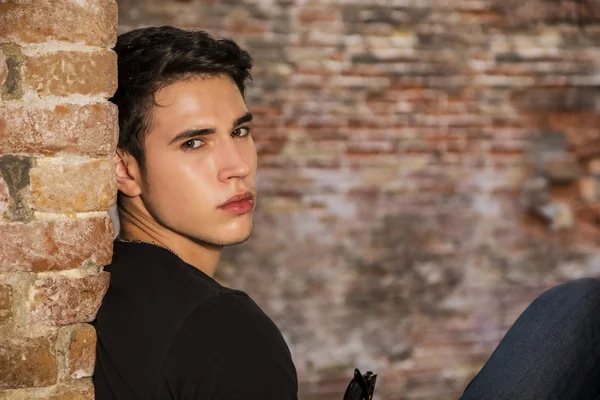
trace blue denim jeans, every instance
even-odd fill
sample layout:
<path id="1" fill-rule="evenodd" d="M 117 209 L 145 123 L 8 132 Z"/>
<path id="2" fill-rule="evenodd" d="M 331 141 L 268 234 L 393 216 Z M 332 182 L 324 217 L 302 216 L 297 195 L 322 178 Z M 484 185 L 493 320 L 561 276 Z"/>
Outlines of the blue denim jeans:
<path id="1" fill-rule="evenodd" d="M 569 400 L 581 400 L 600 399 L 600 280 L 586 278 L 563 284 L 548 290 L 533 301 L 512 326 L 481 370 L 470 383 L 465 390 L 461 400 L 540 400 L 544 399 Z"/>

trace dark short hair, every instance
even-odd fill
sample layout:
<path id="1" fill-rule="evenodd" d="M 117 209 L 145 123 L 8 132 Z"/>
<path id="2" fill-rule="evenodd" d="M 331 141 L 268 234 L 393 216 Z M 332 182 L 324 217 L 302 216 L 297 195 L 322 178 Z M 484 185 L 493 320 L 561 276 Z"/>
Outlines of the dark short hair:
<path id="1" fill-rule="evenodd" d="M 111 100 L 119 108 L 119 137 L 118 146 L 133 156 L 145 172 L 144 140 L 151 125 L 152 108 L 155 104 L 154 95 L 158 90 L 172 83 L 195 76 L 213 76 L 219 74 L 226 74 L 230 76 L 244 97 L 245 91 L 245 81 L 251 79 L 250 71 L 253 61 L 249 54 L 229 38 L 214 38 L 204 31 L 184 30 L 168 26 L 143 28 L 130 31 L 119 36 L 114 49 L 118 57 L 118 88 Z"/>

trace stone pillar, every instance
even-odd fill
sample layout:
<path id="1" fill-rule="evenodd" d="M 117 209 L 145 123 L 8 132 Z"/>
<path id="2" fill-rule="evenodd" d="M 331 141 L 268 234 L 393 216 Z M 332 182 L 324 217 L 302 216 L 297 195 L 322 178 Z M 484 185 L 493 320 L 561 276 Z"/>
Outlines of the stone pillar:
<path id="1" fill-rule="evenodd" d="M 111 49 L 116 41 L 117 7 L 115 0 L 3 0 L 0 4 L 0 399 L 93 399 L 93 389 L 91 379 L 95 358 L 95 329 L 87 323 L 93 320 L 109 282 L 109 276 L 101 267 L 111 261 L 113 228 L 107 211 L 116 201 L 116 183 L 111 162 L 118 140 L 117 109 L 106 100 L 114 93 L 117 84 L 116 55 Z"/>

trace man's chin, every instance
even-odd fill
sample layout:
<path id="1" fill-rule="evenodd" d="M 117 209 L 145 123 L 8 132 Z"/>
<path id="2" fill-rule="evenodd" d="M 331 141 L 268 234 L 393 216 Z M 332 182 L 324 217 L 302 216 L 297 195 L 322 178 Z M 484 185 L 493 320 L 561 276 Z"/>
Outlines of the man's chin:
<path id="1" fill-rule="evenodd" d="M 235 232 L 230 232 L 229 237 L 225 238 L 221 241 L 223 243 L 222 246 L 232 246 L 244 243 L 249 239 L 252 233 L 253 227 L 251 218 L 247 225 L 238 225 L 234 231 Z"/>
<path id="2" fill-rule="evenodd" d="M 213 247 L 224 247 L 237 245 L 245 242 L 251 237 L 252 230 L 249 230 L 249 232 L 242 234 L 228 235 L 224 235 L 218 238 L 217 237 L 207 238 L 197 237 L 197 241 L 206 245 Z"/>
<path id="3" fill-rule="evenodd" d="M 224 246 L 232 246 L 241 244 L 245 242 L 250 238 L 251 234 L 251 233 L 244 237 L 237 240 L 235 240 Z"/>

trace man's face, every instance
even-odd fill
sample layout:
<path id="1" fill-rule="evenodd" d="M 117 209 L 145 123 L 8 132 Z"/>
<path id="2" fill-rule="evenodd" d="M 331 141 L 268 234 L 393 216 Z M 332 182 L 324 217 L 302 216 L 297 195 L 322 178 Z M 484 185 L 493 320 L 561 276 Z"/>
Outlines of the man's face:
<path id="1" fill-rule="evenodd" d="M 252 218 L 256 196 L 255 179 L 257 164 L 256 147 L 250 134 L 251 118 L 242 95 L 231 78 L 225 75 L 214 77 L 199 77 L 177 82 L 158 91 L 155 96 L 156 105 L 153 109 L 152 125 L 145 141 L 146 173 L 141 198 L 151 215 L 162 225 L 170 230 L 200 242 L 219 246 L 230 245 L 242 242 L 250 236 L 252 228 Z M 251 192 L 253 200 L 223 206 L 232 196 Z"/>

